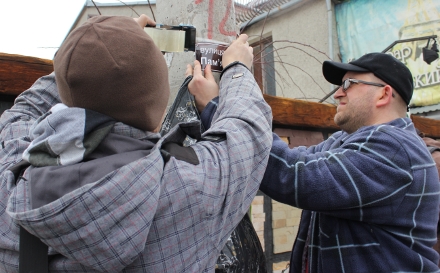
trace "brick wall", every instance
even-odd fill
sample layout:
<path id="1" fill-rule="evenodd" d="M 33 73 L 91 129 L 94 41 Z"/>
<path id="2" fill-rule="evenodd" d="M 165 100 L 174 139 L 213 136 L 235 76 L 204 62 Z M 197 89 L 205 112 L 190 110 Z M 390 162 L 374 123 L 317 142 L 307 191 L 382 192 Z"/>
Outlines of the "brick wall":
<path id="1" fill-rule="evenodd" d="M 264 227 L 266 214 L 264 212 L 264 196 L 256 196 L 253 201 L 252 203 L 251 210 L 251 220 L 258 236 L 260 240 L 263 250 L 265 249 L 264 240 Z"/>
<path id="2" fill-rule="evenodd" d="M 301 213 L 300 209 L 287 205 L 278 202 L 272 199 L 272 220 L 273 238 L 273 242 L 274 246 L 273 253 L 278 254 L 276 253 L 290 252 L 292 248 L 294 242 L 298 231 Z"/>
<path id="3" fill-rule="evenodd" d="M 259 238 L 265 253 L 268 268 L 268 272 L 279 273 L 286 273 L 289 263 L 291 250 L 297 235 L 302 210 L 273 200 L 266 196 L 262 195 L 257 195 L 252 203 L 251 212 L 251 219 Z M 319 131 L 313 131 L 297 130 L 281 128 L 277 128 L 273 131 L 278 134 L 291 148 L 299 146 L 308 146 L 317 144 L 323 141 L 327 137 L 327 133 Z M 265 200 L 267 204 L 264 204 Z"/>

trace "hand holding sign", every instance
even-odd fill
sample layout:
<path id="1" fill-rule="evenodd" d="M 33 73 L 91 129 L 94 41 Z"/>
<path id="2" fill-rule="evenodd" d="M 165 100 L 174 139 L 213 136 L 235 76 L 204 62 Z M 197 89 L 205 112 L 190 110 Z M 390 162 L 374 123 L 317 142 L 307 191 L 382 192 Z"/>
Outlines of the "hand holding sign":
<path id="1" fill-rule="evenodd" d="M 204 70 L 206 65 L 211 65 L 211 71 L 218 72 L 222 72 L 223 68 L 233 62 L 238 61 L 243 63 L 250 69 L 252 65 L 253 59 L 253 48 L 249 46 L 249 43 L 247 42 L 248 36 L 245 34 L 241 34 L 237 40 L 233 42 L 229 45 L 212 42 L 205 42 L 197 43 L 195 52 L 196 58 L 200 63 L 202 71 Z M 227 52 L 226 57 L 224 54 Z"/>
<path id="2" fill-rule="evenodd" d="M 212 99 L 219 95 L 219 89 L 212 72 L 213 71 L 221 72 L 222 69 L 233 62 L 238 61 L 246 65 L 250 69 L 253 62 L 253 49 L 247 41 L 248 37 L 246 34 L 243 34 L 225 50 L 226 46 L 217 44 L 199 43 L 196 47 L 196 61 L 194 61 L 194 68 L 189 64 L 187 65 L 186 76 L 194 75 L 192 81 L 189 83 L 188 88 L 190 92 L 195 98 L 197 108 L 200 113 Z M 202 70 L 204 70 L 204 76 Z"/>

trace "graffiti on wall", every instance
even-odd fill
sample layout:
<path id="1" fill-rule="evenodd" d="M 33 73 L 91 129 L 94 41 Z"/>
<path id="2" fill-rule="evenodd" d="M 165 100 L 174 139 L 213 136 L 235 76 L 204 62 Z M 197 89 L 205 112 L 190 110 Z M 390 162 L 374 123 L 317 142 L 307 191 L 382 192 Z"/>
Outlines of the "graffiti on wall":
<path id="1" fill-rule="evenodd" d="M 195 0 L 195 4 L 197 5 L 202 3 L 205 1 L 209 1 L 208 5 L 208 17 L 207 15 L 208 23 L 208 36 L 207 34 L 208 39 L 213 39 L 214 27 L 214 19 L 216 14 L 214 13 L 215 3 L 216 1 L 218 5 L 222 3 L 221 2 L 212 0 Z M 226 25 L 230 15 L 230 13 L 233 7 L 232 8 L 233 1 L 229 0 L 228 3 L 225 13 L 222 18 L 216 29 L 220 34 L 227 36 L 235 36 L 237 32 L 233 31 L 226 30 Z"/>

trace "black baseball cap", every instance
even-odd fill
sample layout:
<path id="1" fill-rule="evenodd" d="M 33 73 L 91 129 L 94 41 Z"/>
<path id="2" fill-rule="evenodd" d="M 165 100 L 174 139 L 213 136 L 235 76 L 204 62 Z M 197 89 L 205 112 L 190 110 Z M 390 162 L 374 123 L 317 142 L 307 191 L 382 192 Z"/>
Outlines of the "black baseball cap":
<path id="1" fill-rule="evenodd" d="M 394 88 L 406 103 L 408 106 L 413 94 L 413 78 L 409 69 L 400 61 L 391 55 L 383 53 L 370 53 L 364 55 L 358 59 L 348 63 L 342 63 L 331 61 L 324 61 L 322 69 L 325 79 L 329 82 L 336 85 L 341 85 L 343 78 L 347 71 L 360 72 L 370 72 Z"/>

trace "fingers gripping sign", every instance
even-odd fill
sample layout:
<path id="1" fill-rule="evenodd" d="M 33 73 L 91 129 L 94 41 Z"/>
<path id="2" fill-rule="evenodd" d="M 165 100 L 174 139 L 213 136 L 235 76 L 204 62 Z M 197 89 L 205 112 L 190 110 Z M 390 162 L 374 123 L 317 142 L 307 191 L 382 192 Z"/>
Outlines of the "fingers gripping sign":
<path id="1" fill-rule="evenodd" d="M 249 45 L 248 40 L 248 36 L 245 34 L 241 34 L 228 48 L 223 55 L 222 59 L 223 67 L 225 67 L 233 62 L 238 61 L 246 65 L 249 69 L 252 67 L 253 59 L 253 48 Z"/>
<path id="2" fill-rule="evenodd" d="M 188 87 L 191 94 L 194 95 L 197 109 L 201 112 L 209 102 L 219 94 L 219 88 L 216 82 L 213 74 L 211 68 L 209 64 L 205 67 L 204 76 L 202 71 L 200 62 L 196 60 L 194 63 L 194 68 L 189 64 L 187 65 L 186 76 L 193 75 L 193 78 L 189 84 Z"/>

